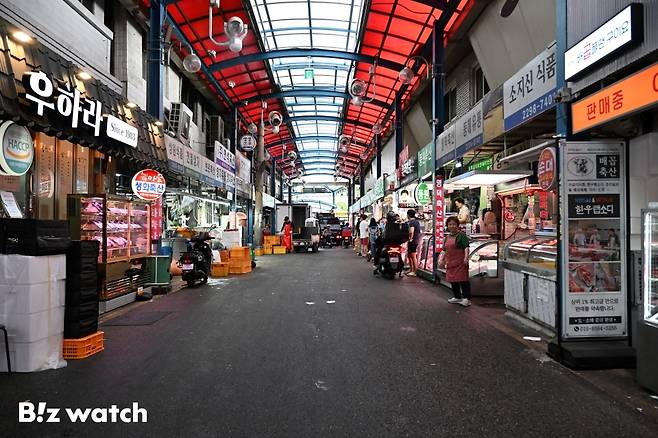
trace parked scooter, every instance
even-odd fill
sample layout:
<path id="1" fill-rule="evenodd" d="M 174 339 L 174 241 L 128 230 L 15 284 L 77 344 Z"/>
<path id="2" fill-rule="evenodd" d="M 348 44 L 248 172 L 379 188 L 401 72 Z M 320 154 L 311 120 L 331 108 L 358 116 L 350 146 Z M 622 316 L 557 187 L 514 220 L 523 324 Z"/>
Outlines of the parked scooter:
<path id="1" fill-rule="evenodd" d="M 207 283 L 211 268 L 212 260 L 212 251 L 210 245 L 206 242 L 211 239 L 209 232 L 204 232 L 189 240 L 187 251 L 181 255 L 179 262 L 182 270 L 182 279 L 187 282 L 188 286 L 192 287 L 198 284 L 203 284 Z"/>
<path id="2" fill-rule="evenodd" d="M 377 262 L 377 266 L 373 273 L 375 275 L 381 273 L 383 277 L 387 278 L 391 280 L 395 279 L 396 274 L 401 277 L 403 272 L 404 262 L 402 258 L 401 250 L 400 246 L 387 245 L 382 249 L 381 254 Z"/>

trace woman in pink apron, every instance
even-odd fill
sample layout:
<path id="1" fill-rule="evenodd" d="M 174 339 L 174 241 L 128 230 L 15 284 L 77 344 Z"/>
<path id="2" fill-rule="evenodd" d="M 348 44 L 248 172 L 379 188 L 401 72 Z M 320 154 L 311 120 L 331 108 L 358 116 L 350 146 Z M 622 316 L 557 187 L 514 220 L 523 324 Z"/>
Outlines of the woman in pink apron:
<path id="1" fill-rule="evenodd" d="M 445 238 L 443 251 L 440 257 L 439 265 L 446 268 L 446 278 L 451 284 L 454 297 L 448 300 L 448 303 L 459 304 L 465 307 L 470 306 L 470 301 L 471 293 L 469 279 L 469 243 L 468 236 L 459 229 L 459 220 L 455 217 L 449 217 L 446 221 L 446 227 L 449 233 Z"/>

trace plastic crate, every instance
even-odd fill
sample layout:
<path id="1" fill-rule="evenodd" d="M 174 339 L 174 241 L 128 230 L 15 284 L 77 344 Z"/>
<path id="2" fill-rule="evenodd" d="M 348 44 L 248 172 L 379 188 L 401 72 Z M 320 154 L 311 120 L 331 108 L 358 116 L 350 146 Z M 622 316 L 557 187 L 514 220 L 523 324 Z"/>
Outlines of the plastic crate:
<path id="1" fill-rule="evenodd" d="M 71 244 L 68 221 L 25 219 L 0 219 L 0 253 L 5 254 L 18 254 L 32 256 L 36 256 L 62 254 L 66 254 Z"/>
<path id="2" fill-rule="evenodd" d="M 241 274 L 250 273 L 252 270 L 251 263 L 248 264 L 250 265 L 234 265 L 229 267 L 229 273 L 232 274 Z"/>
<path id="3" fill-rule="evenodd" d="M 286 254 L 286 247 L 284 246 L 274 246 L 272 247 L 273 251 L 273 254 L 278 255 Z"/>
<path id="4" fill-rule="evenodd" d="M 80 339 L 64 339 L 63 344 L 63 355 L 64 359 L 84 359 L 97 353 L 104 350 L 104 332 L 98 330 L 98 332 Z"/>
<path id="5" fill-rule="evenodd" d="M 222 262 L 218 263 L 214 263 L 212 264 L 211 275 L 213 277 L 225 277 L 229 275 L 229 262 Z"/>
<path id="6" fill-rule="evenodd" d="M 220 251 L 220 258 L 222 262 L 228 262 L 230 258 L 230 251 L 228 250 L 224 250 Z"/>
<path id="7" fill-rule="evenodd" d="M 230 249 L 230 259 L 249 259 L 251 258 L 250 253 L 250 249 L 247 247 L 235 247 Z"/>
<path id="8" fill-rule="evenodd" d="M 271 249 L 274 247 L 270 246 L 264 246 L 262 250 L 262 255 L 271 255 L 273 250 Z"/>
<path id="9" fill-rule="evenodd" d="M 276 235 L 271 235 L 269 236 L 264 236 L 264 241 L 265 245 L 272 246 L 279 245 L 281 241 L 280 236 Z"/>
<path id="10" fill-rule="evenodd" d="M 262 256 L 263 254 L 263 249 L 261 248 L 256 248 L 254 251 L 255 256 Z"/>

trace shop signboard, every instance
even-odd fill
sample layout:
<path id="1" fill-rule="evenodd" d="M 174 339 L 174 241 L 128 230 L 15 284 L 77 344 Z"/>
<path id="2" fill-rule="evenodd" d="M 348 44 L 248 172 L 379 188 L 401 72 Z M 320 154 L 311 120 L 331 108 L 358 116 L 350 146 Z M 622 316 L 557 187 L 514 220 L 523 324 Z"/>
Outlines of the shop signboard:
<path id="1" fill-rule="evenodd" d="M 431 194 L 430 187 L 426 183 L 422 182 L 417 185 L 414 193 L 414 197 L 417 205 L 425 206 L 431 203 Z"/>
<path id="2" fill-rule="evenodd" d="M 436 138 L 436 156 L 437 160 L 436 164 L 436 168 L 440 168 L 446 163 L 454 159 L 455 159 L 456 139 L 456 131 L 455 124 L 451 124 L 450 126 L 446 127 L 442 133 Z"/>
<path id="3" fill-rule="evenodd" d="M 106 126 L 106 134 L 107 136 L 132 147 L 137 147 L 138 137 L 138 133 L 137 128 L 111 115 L 107 115 Z"/>
<path id="4" fill-rule="evenodd" d="M 184 146 L 184 174 L 190 177 L 195 178 L 200 178 L 202 174 L 202 157 L 199 153 L 187 146 Z"/>
<path id="5" fill-rule="evenodd" d="M 460 157 L 470 150 L 482 144 L 483 142 L 483 110 L 482 101 L 480 101 L 465 114 L 457 120 L 455 124 L 456 128 L 456 156 Z"/>
<path id="6" fill-rule="evenodd" d="M 528 121 L 555 106 L 556 80 L 556 45 L 554 41 L 553 43 L 503 84 L 504 130 L 508 131 Z"/>
<path id="7" fill-rule="evenodd" d="M 385 180 L 383 176 L 382 175 L 375 183 L 373 190 L 374 198 L 375 201 L 380 199 L 384 197 L 385 191 Z"/>
<path id="8" fill-rule="evenodd" d="M 251 179 L 250 177 L 251 173 L 251 163 L 249 159 L 241 153 L 236 153 L 236 176 L 244 182 L 250 183 Z"/>
<path id="9" fill-rule="evenodd" d="M 562 224 L 562 283 L 562 335 L 564 340 L 583 338 L 624 338 L 628 335 L 627 304 L 627 281 L 626 240 L 620 237 L 626 234 L 625 185 L 626 144 L 622 141 L 595 141 L 591 142 L 562 142 L 560 152 L 563 210 L 566 214 Z"/>
<path id="10" fill-rule="evenodd" d="M 488 157 L 490 158 L 483 159 L 468 165 L 467 169 L 469 170 L 467 171 L 482 170 L 491 170 L 493 166 L 493 157 Z"/>
<path id="11" fill-rule="evenodd" d="M 429 174 L 430 176 L 433 170 L 434 170 L 432 158 L 432 149 L 435 145 L 432 143 L 430 143 L 420 150 L 417 155 L 418 167 L 418 175 L 420 179 L 426 178 Z"/>
<path id="12" fill-rule="evenodd" d="M 81 123 L 94 130 L 94 136 L 98 137 L 101 133 L 101 124 L 103 120 L 102 111 L 103 103 L 97 100 L 82 97 L 79 89 L 68 83 L 56 90 L 53 82 L 45 72 L 30 72 L 23 73 L 22 82 L 25 89 L 25 98 L 36 107 L 36 113 L 40 116 L 44 116 L 46 108 L 52 111 L 56 111 L 61 117 L 70 118 L 70 124 L 72 128 L 79 128 Z M 137 147 L 138 131 L 135 127 L 109 114 L 105 122 L 106 126 L 105 132 L 106 136 L 133 147 Z"/>
<path id="13" fill-rule="evenodd" d="M 434 193 L 436 206 L 434 211 L 435 231 L 435 254 L 439 254 L 443 250 L 444 230 L 444 199 L 443 176 L 436 176 L 434 183 Z"/>
<path id="14" fill-rule="evenodd" d="M 164 137 L 167 154 L 167 159 L 169 168 L 176 172 L 180 173 L 184 173 L 185 165 L 185 156 L 184 154 L 186 146 L 176 139 L 170 136 L 166 135 Z"/>
<path id="15" fill-rule="evenodd" d="M 0 174 L 15 176 L 20 176 L 25 174 L 31 167 L 34 157 L 34 145 L 30 131 L 26 128 L 11 121 L 4 121 L 0 127 L 0 139 L 2 146 L 0 153 Z"/>
<path id="16" fill-rule="evenodd" d="M 644 36 L 643 15 L 643 5 L 639 3 L 632 3 L 620 12 L 577 43 L 565 52 L 565 79 L 569 80 L 604 60 L 642 41 Z"/>
<path id="17" fill-rule="evenodd" d="M 418 179 L 417 156 L 418 155 L 414 154 L 410 156 L 407 153 L 407 158 L 405 162 L 401 162 L 401 166 L 399 171 L 400 177 L 400 188 Z"/>
<path id="18" fill-rule="evenodd" d="M 235 155 L 228 149 L 222 145 L 219 141 L 215 141 L 215 148 L 214 159 L 215 163 L 221 167 L 228 172 L 235 173 Z"/>
<path id="19" fill-rule="evenodd" d="M 573 133 L 577 133 L 647 108 L 658 103 L 658 62 L 618 82 L 580 100 L 571 105 L 572 115 L 572 125 Z"/>
<path id="20" fill-rule="evenodd" d="M 248 152 L 252 151 L 255 149 L 256 145 L 256 140 L 252 135 L 248 134 L 249 135 L 245 135 L 240 138 L 240 146 L 243 151 Z"/>
<path id="21" fill-rule="evenodd" d="M 416 190 L 417 184 L 410 184 L 398 190 L 398 206 L 401 208 L 414 208 L 418 205 L 414 196 Z"/>
<path id="22" fill-rule="evenodd" d="M 151 169 L 143 169 L 133 176 L 131 184 L 132 190 L 135 195 L 141 199 L 151 201 L 158 199 L 163 195 L 166 189 L 166 185 L 165 178 L 158 171 Z"/>
<path id="23" fill-rule="evenodd" d="M 539 185 L 541 189 L 546 191 L 553 190 L 557 181 L 558 170 L 557 168 L 556 151 L 554 147 L 548 147 L 543 149 L 539 156 L 537 173 Z"/>

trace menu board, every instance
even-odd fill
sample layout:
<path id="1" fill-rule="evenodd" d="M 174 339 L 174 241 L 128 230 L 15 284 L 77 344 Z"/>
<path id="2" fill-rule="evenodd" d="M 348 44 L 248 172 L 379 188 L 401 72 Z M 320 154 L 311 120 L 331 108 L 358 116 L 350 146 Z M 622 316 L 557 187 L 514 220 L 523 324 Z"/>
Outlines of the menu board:
<path id="1" fill-rule="evenodd" d="M 562 192 L 563 211 L 567 212 L 562 224 L 563 241 L 562 248 L 562 270 L 563 286 L 561 291 L 564 304 L 562 339 L 585 338 L 621 338 L 627 336 L 626 283 L 627 270 L 625 254 L 626 212 L 624 207 L 626 144 L 620 141 L 595 141 L 589 142 L 563 142 L 561 146 Z"/>

